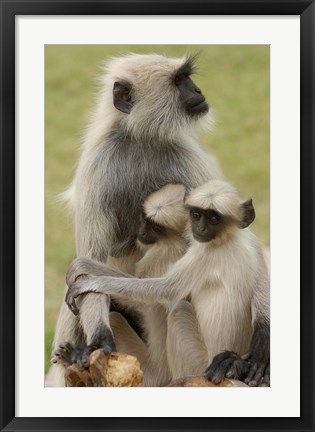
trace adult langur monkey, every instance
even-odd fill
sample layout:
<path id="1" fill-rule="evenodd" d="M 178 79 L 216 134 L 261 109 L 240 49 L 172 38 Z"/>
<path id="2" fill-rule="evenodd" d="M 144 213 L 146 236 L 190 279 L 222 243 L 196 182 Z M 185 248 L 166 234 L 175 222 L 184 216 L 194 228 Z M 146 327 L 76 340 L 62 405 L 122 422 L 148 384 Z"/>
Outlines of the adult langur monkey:
<path id="1" fill-rule="evenodd" d="M 201 148 L 196 136 L 199 126 L 210 124 L 209 107 L 201 91 L 190 78 L 194 65 L 193 57 L 169 58 L 158 55 L 137 55 L 133 54 L 110 60 L 106 67 L 96 109 L 84 138 L 83 149 L 74 180 L 69 192 L 70 200 L 74 209 L 77 256 L 89 257 L 103 263 L 107 260 L 110 266 L 134 275 L 134 265 L 139 259 L 139 251 L 135 241 L 140 210 L 145 197 L 169 183 L 181 183 L 189 190 L 210 179 L 222 177 L 215 159 Z M 86 346 L 88 352 L 95 347 L 103 347 L 109 351 L 116 349 L 109 322 L 110 297 L 88 294 L 82 301 L 80 317 L 74 317 L 63 303 L 55 331 L 54 347 L 65 341 L 79 347 Z M 50 381 L 57 386 L 64 386 L 64 367 L 53 364 L 54 370 L 50 371 Z"/>
<path id="2" fill-rule="evenodd" d="M 73 312 L 77 313 L 75 298 L 84 293 L 91 292 L 105 293 L 126 299 L 137 300 L 148 304 L 158 301 L 166 301 L 176 306 L 168 316 L 169 335 L 171 339 L 168 344 L 170 365 L 174 376 L 201 373 L 206 370 L 205 375 L 214 382 L 220 382 L 225 376 L 233 378 L 244 379 L 251 386 L 269 386 L 270 341 L 269 330 L 269 276 L 260 245 L 256 237 L 247 228 L 255 218 L 255 214 L 251 199 L 242 203 L 234 188 L 225 182 L 213 180 L 193 190 L 185 201 L 190 213 L 190 222 L 191 244 L 187 252 L 167 273 L 164 277 L 143 279 L 132 278 L 108 277 L 103 276 L 86 280 L 76 279 L 80 274 L 79 268 L 74 263 L 76 275 L 70 266 L 68 281 L 70 285 L 66 297 L 66 302 Z M 182 300 L 188 296 L 192 299 L 190 303 Z M 106 266 L 103 266 L 103 274 L 106 274 Z"/>
<path id="3" fill-rule="evenodd" d="M 137 239 L 138 246 L 144 251 L 144 256 L 136 264 L 135 277 L 158 277 L 164 275 L 171 266 L 187 252 L 188 242 L 184 234 L 185 227 L 188 221 L 188 214 L 184 207 L 185 186 L 181 185 L 170 184 L 151 194 L 145 201 L 140 218 Z M 114 312 L 110 313 L 110 321 L 118 351 L 136 356 L 140 362 L 144 375 L 144 386 L 161 386 L 166 385 L 172 380 L 168 365 L 166 349 L 167 329 L 167 319 L 168 309 L 163 305 L 156 302 L 144 305 L 131 300 L 127 302 L 141 312 L 145 333 L 144 338 L 145 342 L 140 338 L 121 314 Z M 55 351 L 52 361 L 56 363 L 62 363 L 66 366 L 75 362 L 81 367 L 85 367 L 80 352 L 69 344 L 63 343 Z M 96 261 L 85 258 L 78 258 L 75 262 L 80 272 L 87 276 L 94 276 L 103 275 L 103 266 Z M 68 283 L 74 282 L 70 274 L 68 274 Z M 76 272 L 73 266 L 74 276 Z"/>

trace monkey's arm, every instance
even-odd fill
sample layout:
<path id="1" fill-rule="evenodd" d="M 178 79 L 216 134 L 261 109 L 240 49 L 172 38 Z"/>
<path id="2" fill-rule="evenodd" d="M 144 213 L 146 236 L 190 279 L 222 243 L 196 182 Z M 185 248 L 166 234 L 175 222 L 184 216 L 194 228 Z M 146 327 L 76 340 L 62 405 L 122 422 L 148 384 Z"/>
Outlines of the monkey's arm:
<path id="1" fill-rule="evenodd" d="M 83 294 L 91 292 L 111 295 L 126 299 L 138 301 L 142 303 L 151 302 L 159 302 L 178 301 L 188 296 L 195 282 L 196 275 L 193 271 L 195 264 L 188 253 L 175 263 L 171 270 L 163 278 L 152 278 L 142 279 L 134 278 L 103 265 L 97 266 L 97 271 L 105 276 L 92 277 L 88 279 L 79 279 L 72 277 L 77 273 L 71 269 L 76 269 L 76 260 L 67 275 L 68 289 L 66 296 L 66 302 L 70 309 L 77 315 L 78 309 L 75 304 L 75 298 Z M 86 264 L 85 270 L 89 268 L 89 264 L 86 260 L 84 266 L 80 267 L 80 272 Z M 197 283 L 202 283 L 200 275 Z"/>
<path id="2" fill-rule="evenodd" d="M 97 293 L 108 294 L 114 296 L 121 297 L 138 301 L 142 303 L 158 301 L 176 301 L 185 298 L 189 293 L 191 284 L 187 283 L 183 283 L 183 279 L 175 272 L 161 278 L 152 278 L 142 279 L 132 278 L 110 277 L 100 276 L 87 279 L 79 279 L 69 285 L 65 301 L 74 314 L 78 314 L 78 308 L 76 307 L 75 300 L 80 295 L 91 292 Z"/>
<path id="3" fill-rule="evenodd" d="M 112 269 L 108 266 L 95 260 L 89 258 L 81 257 L 74 260 L 69 267 L 66 276 L 66 282 L 68 286 L 75 282 L 79 277 L 84 276 L 91 276 L 96 277 L 101 276 L 124 277 L 131 278 L 132 276 L 115 269 Z"/>

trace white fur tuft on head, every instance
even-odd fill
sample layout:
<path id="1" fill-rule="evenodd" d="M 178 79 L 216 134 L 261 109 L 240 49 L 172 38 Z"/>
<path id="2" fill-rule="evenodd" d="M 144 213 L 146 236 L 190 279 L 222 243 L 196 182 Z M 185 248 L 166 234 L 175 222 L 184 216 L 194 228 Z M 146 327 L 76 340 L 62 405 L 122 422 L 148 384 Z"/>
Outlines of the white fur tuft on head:
<path id="1" fill-rule="evenodd" d="M 212 180 L 195 189 L 190 193 L 185 202 L 188 206 L 201 208 L 205 210 L 212 209 L 226 216 L 229 216 L 238 221 L 242 220 L 241 200 L 238 193 L 235 188 L 225 181 L 219 180 Z"/>
<path id="2" fill-rule="evenodd" d="M 167 228 L 170 228 L 181 233 L 188 219 L 188 216 L 184 206 L 185 188 L 182 184 L 168 184 L 159 190 L 149 195 L 144 202 L 143 207 L 146 217 L 151 219 L 155 222 Z"/>

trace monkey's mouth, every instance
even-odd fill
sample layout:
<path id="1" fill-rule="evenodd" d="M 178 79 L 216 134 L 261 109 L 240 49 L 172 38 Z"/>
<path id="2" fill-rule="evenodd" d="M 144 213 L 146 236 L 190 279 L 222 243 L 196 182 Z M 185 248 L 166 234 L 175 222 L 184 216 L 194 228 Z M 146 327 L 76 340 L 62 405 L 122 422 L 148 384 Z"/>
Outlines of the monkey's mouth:
<path id="1" fill-rule="evenodd" d="M 204 235 L 204 236 L 194 233 L 193 232 L 193 236 L 195 240 L 201 243 L 204 243 L 209 242 L 215 238 L 215 236 L 213 235 Z"/>
<path id="2" fill-rule="evenodd" d="M 145 237 L 138 236 L 138 241 L 144 245 L 150 245 L 155 243 L 156 241 L 157 240 Z"/>
<path id="3" fill-rule="evenodd" d="M 209 106 L 204 97 L 203 97 L 194 103 L 187 106 L 187 109 L 190 114 L 194 114 L 207 113 L 209 110 Z"/>

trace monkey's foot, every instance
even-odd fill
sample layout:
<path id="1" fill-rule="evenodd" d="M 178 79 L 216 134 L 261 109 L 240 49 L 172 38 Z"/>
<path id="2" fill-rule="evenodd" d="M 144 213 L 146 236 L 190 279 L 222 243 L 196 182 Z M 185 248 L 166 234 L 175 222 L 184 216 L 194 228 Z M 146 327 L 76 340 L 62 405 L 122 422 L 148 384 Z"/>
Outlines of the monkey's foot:
<path id="1" fill-rule="evenodd" d="M 74 350 L 73 346 L 69 343 L 65 342 L 60 344 L 57 348 L 53 350 L 51 358 L 51 362 L 54 364 L 60 364 L 67 365 L 71 364 L 71 356 Z"/>
<path id="2" fill-rule="evenodd" d="M 84 369 L 89 367 L 90 358 L 90 354 L 95 351 L 101 349 L 104 353 L 106 355 L 117 351 L 113 336 L 109 328 L 105 324 L 101 331 L 94 336 L 93 343 L 83 348 L 84 349 L 74 350 L 71 359 L 72 363 L 76 363 L 79 369 Z"/>
<path id="3" fill-rule="evenodd" d="M 82 349 L 78 349 L 73 351 L 72 359 L 72 363 L 70 364 L 76 364 L 79 369 L 79 370 L 83 370 L 89 366 L 89 355 L 94 351 L 98 349 L 96 346 L 91 346 L 91 345 Z"/>
<path id="4" fill-rule="evenodd" d="M 257 362 L 253 363 L 249 360 L 248 362 L 250 367 L 247 375 L 245 379 L 244 380 L 245 383 L 252 387 L 269 387 L 270 385 L 270 365 L 262 362 Z"/>
<path id="5" fill-rule="evenodd" d="M 259 387 L 270 386 L 270 371 L 269 364 L 255 362 L 254 364 L 248 358 L 242 358 L 234 352 L 226 351 L 215 356 L 212 362 L 205 372 L 205 377 L 216 384 L 220 383 L 224 378 L 235 379 L 243 381 L 248 385 L 252 387 Z"/>

